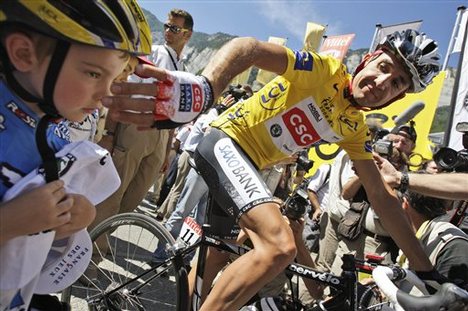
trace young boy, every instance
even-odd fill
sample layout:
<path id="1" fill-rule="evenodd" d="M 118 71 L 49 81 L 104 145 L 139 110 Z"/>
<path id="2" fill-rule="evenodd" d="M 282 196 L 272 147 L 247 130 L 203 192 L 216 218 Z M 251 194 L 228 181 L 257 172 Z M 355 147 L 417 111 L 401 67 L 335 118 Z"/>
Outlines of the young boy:
<path id="1" fill-rule="evenodd" d="M 63 182 L 59 180 L 54 154 L 69 142 L 67 128 L 58 126 L 49 120 L 64 118 L 78 123 L 101 105 L 101 98 L 109 94 L 112 81 L 123 71 L 131 54 L 146 54 L 150 52 L 151 37 L 149 27 L 140 8 L 135 0 L 115 1 L 105 3 L 96 1 L 62 2 L 52 3 L 48 1 L 36 0 L 32 1 L 0 1 L 0 58 L 1 62 L 0 91 L 0 196 L 2 200 L 5 192 L 33 169 L 44 165 L 47 184 L 0 205 L 1 244 L 15 237 L 52 230 L 56 230 L 56 239 L 68 236 L 90 224 L 95 215 L 94 206 L 83 196 L 65 192 Z M 0 310 L 26 310 L 34 292 L 34 279 L 29 284 L 16 290 L 1 288 Z M 47 310 L 53 310 L 53 306 L 48 306 Z"/>

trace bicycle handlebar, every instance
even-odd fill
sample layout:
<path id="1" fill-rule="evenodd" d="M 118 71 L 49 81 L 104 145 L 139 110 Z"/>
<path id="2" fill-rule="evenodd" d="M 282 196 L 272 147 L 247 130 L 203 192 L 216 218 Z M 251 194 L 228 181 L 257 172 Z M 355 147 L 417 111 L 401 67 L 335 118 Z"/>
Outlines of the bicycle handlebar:
<path id="1" fill-rule="evenodd" d="M 395 310 L 401 311 L 410 310 L 441 310 L 441 306 L 446 308 L 443 310 L 464 310 L 468 304 L 468 292 L 453 284 L 449 283 L 443 284 L 439 290 L 434 295 L 422 296 L 413 296 L 399 289 L 391 280 L 404 279 L 415 285 L 415 283 L 420 283 L 424 284 L 415 274 L 408 270 L 395 267 L 394 268 L 379 266 L 372 271 L 373 278 L 380 289 L 389 299 L 394 304 Z"/>

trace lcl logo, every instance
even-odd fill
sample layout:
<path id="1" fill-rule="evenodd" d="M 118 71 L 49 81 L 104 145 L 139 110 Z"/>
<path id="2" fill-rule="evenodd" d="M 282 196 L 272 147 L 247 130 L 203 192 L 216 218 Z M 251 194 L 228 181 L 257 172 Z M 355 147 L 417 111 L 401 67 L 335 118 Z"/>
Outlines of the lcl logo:
<path id="1" fill-rule="evenodd" d="M 297 108 L 293 108 L 282 116 L 283 121 L 290 132 L 296 144 L 300 146 L 308 146 L 321 139 L 318 134 L 309 120 L 306 114 L 301 109 Z"/>

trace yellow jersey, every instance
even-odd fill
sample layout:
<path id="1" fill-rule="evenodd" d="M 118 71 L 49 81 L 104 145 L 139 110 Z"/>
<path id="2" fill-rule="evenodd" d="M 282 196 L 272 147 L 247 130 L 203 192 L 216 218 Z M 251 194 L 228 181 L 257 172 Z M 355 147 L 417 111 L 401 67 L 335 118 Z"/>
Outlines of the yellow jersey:
<path id="1" fill-rule="evenodd" d="M 346 151 L 352 160 L 372 159 L 369 131 L 364 121 L 364 114 L 346 99 L 344 93 L 351 80 L 351 76 L 347 73 L 346 68 L 340 61 L 331 57 L 305 51 L 293 51 L 287 48 L 288 64 L 285 73 L 277 77 L 248 99 L 231 107 L 210 124 L 214 127 L 220 129 L 238 143 L 241 147 L 260 169 L 282 160 L 294 153 L 318 144 L 327 143 L 336 143 Z"/>

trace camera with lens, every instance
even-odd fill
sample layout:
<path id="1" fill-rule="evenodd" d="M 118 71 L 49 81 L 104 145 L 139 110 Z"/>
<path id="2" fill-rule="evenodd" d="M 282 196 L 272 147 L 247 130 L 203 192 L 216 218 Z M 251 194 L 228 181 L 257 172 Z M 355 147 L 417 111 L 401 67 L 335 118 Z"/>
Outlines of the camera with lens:
<path id="1" fill-rule="evenodd" d="M 248 93 L 243 89 L 242 85 L 238 84 L 236 85 L 229 85 L 228 89 L 223 95 L 225 96 L 230 95 L 234 98 L 236 102 L 242 99 L 244 100 L 249 98 L 250 97 Z"/>
<path id="2" fill-rule="evenodd" d="M 306 212 L 310 205 L 307 192 L 308 179 L 304 179 L 304 181 L 294 189 L 294 190 L 287 198 L 284 203 L 283 215 L 284 215 L 293 220 L 297 220 L 304 216 L 305 212 Z"/>
<path id="3" fill-rule="evenodd" d="M 306 151 L 302 153 L 300 153 L 296 161 L 297 166 L 297 170 L 301 170 L 307 172 L 313 167 L 314 163 L 314 161 L 309 159 Z"/>
<path id="4" fill-rule="evenodd" d="M 393 150 L 393 142 L 389 140 L 385 139 L 380 139 L 375 141 L 372 147 L 374 151 L 378 153 L 379 155 L 384 157 L 389 158 L 392 156 Z"/>
<path id="5" fill-rule="evenodd" d="M 468 122 L 459 122 L 456 126 L 457 131 L 463 134 L 462 140 L 464 149 L 458 151 L 458 152 L 453 149 L 446 147 L 441 148 L 434 156 L 434 161 L 443 169 L 447 171 L 464 172 L 468 172 Z"/>

